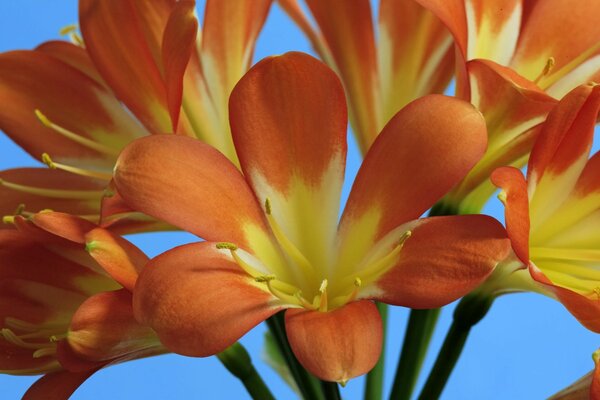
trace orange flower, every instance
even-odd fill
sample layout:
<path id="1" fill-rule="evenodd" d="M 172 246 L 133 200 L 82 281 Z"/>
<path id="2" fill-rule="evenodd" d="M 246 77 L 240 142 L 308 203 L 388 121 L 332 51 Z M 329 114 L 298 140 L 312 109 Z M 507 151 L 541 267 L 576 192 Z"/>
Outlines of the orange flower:
<path id="1" fill-rule="evenodd" d="M 59 213 L 35 214 L 29 222 L 20 216 L 14 218 L 15 229 L 0 229 L 0 305 L 0 369 L 2 373 L 22 375 L 47 374 L 30 389 L 25 399 L 43 399 L 49 393 L 59 393 L 65 398 L 95 371 L 111 364 L 166 352 L 152 330 L 137 323 L 133 317 L 132 302 L 132 291 L 139 271 L 147 261 L 147 257 L 132 244 L 108 231 L 79 218 Z"/>
<path id="2" fill-rule="evenodd" d="M 594 21 L 600 10 L 600 4 L 565 0 L 530 1 L 524 0 L 480 1 L 466 0 L 416 0 L 439 17 L 453 34 L 456 45 L 456 68 L 458 96 L 473 103 L 484 115 L 487 123 L 489 140 L 487 152 L 465 179 L 443 199 L 444 205 L 455 212 L 479 212 L 495 190 L 488 179 L 492 171 L 499 166 L 510 165 L 520 168 L 525 164 L 541 124 L 558 99 L 577 86 L 600 78 L 600 26 Z"/>
<path id="3" fill-rule="evenodd" d="M 554 110 L 550 113 L 532 152 L 527 171 L 527 180 L 516 168 L 506 167 L 496 170 L 492 176 L 493 183 L 503 189 L 500 196 L 506 207 L 506 226 L 515 254 L 528 271 L 518 271 L 497 282 L 498 287 L 530 288 L 547 294 L 558 299 L 585 327 L 600 333 L 600 273 L 597 268 L 600 261 L 600 238 L 598 227 L 600 212 L 600 152 L 588 159 L 592 143 L 596 121 L 600 107 L 600 87 L 595 85 L 584 85 L 567 94 Z"/>
<path id="4" fill-rule="evenodd" d="M 201 39 L 197 42 L 197 21 L 194 14 L 195 2 L 186 0 L 124 1 L 79 0 L 81 37 L 72 32 L 76 44 L 59 41 L 46 42 L 33 51 L 13 51 L 0 54 L 0 93 L 6 104 L 0 111 L 0 129 L 30 154 L 48 164 L 49 170 L 32 168 L 0 172 L 0 216 L 15 213 L 28 215 L 47 208 L 79 215 L 99 222 L 100 201 L 109 182 L 117 156 L 123 147 L 134 139 L 152 134 L 176 133 L 197 138 L 214 146 L 237 162 L 227 123 L 227 99 L 234 84 L 250 66 L 255 41 L 268 12 L 271 0 L 240 2 L 233 0 L 209 0 L 206 5 L 205 20 Z M 127 212 L 128 224 L 121 223 L 120 230 L 129 231 L 161 229 L 145 217 Z"/>
<path id="5" fill-rule="evenodd" d="M 305 33 L 322 60 L 338 72 L 345 87 L 350 111 L 350 119 L 363 156 L 387 122 L 403 107 L 415 99 L 433 93 L 443 93 L 452 76 L 454 54 L 451 35 L 434 15 L 413 1 L 397 0 L 380 0 L 379 5 L 379 14 L 377 26 L 373 26 L 370 0 L 335 1 L 323 0 L 279 0 L 280 4 Z M 316 25 L 312 24 L 302 10 L 300 3 L 306 3 Z"/>
<path id="6" fill-rule="evenodd" d="M 287 336 L 298 359 L 307 369 L 322 379 L 342 382 L 370 370 L 379 357 L 382 337 L 380 316 L 372 300 L 415 308 L 440 307 L 469 292 L 486 278 L 508 251 L 508 242 L 499 223 L 488 216 L 466 216 L 417 219 L 469 170 L 485 150 L 485 124 L 480 114 L 466 102 L 434 94 L 414 102 L 393 117 L 370 149 L 358 175 L 338 226 L 339 209 L 346 154 L 346 109 L 343 89 L 333 71 L 311 57 L 297 52 L 262 60 L 244 76 L 232 92 L 230 107 L 231 130 L 243 173 L 217 150 L 200 142 L 177 136 L 156 136 L 135 140 L 120 156 L 114 173 L 118 192 L 131 207 L 203 237 L 207 242 L 183 245 L 154 258 L 141 274 L 134 294 L 134 313 L 141 322 L 153 327 L 169 350 L 192 356 L 207 356 L 220 352 L 261 321 L 285 308 Z"/>

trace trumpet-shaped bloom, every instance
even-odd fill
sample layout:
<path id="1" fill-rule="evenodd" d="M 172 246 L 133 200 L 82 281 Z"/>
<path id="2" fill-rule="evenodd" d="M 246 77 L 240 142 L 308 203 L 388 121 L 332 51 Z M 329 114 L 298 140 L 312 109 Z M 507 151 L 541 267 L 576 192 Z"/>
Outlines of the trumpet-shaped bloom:
<path id="1" fill-rule="evenodd" d="M 321 378 L 332 381 L 344 381 L 368 371 L 379 358 L 382 336 L 380 316 L 372 300 L 416 308 L 440 307 L 467 293 L 485 279 L 508 251 L 508 242 L 500 225 L 488 216 L 469 216 L 417 219 L 468 171 L 485 149 L 485 126 L 482 117 L 469 103 L 435 94 L 411 103 L 390 121 L 369 151 L 357 177 L 339 224 L 338 219 L 346 152 L 346 110 L 343 88 L 333 72 L 314 58 L 297 52 L 263 60 L 245 75 L 232 92 L 230 103 L 231 128 L 242 172 L 217 150 L 185 137 L 157 136 L 136 140 L 122 152 L 115 170 L 115 183 L 120 194 L 131 207 L 203 237 L 207 242 L 184 245 L 158 256 L 142 271 L 134 292 L 134 311 L 139 321 L 152 327 L 169 350 L 192 356 L 208 356 L 224 350 L 254 326 L 278 311 L 286 308 L 285 324 L 290 343 L 301 364 Z"/>
<path id="2" fill-rule="evenodd" d="M 505 204 L 506 226 L 515 254 L 528 269 L 529 274 L 523 271 L 515 273 L 526 285 L 535 283 L 538 288 L 555 297 L 584 325 L 593 331 L 600 332 L 600 274 L 597 268 L 600 262 L 600 237 L 598 227 L 600 212 L 600 152 L 588 159 L 600 104 L 600 87 L 593 85 L 584 85 L 570 92 L 550 114 L 534 147 L 528 167 L 527 180 L 516 168 L 504 167 L 496 170 L 492 176 L 493 183 L 503 189 L 500 197 Z"/>
<path id="3" fill-rule="evenodd" d="M 558 99 L 577 86 L 598 79 L 600 75 L 600 28 L 594 20 L 600 11 L 599 3 L 575 2 L 564 0 L 532 1 L 524 0 L 480 1 L 470 0 L 416 0 L 439 17 L 453 34 L 456 45 L 456 71 L 458 96 L 473 103 L 484 115 L 488 125 L 489 147 L 484 156 L 471 172 L 442 202 L 454 212 L 479 212 L 495 189 L 488 179 L 492 171 L 499 166 L 510 165 L 520 168 L 525 165 L 541 124 Z"/>
<path id="4" fill-rule="evenodd" d="M 375 27 L 373 23 L 370 0 L 337 1 L 323 0 L 279 0 L 280 4 L 304 32 L 321 58 L 331 67 L 338 72 L 346 91 L 350 112 L 350 119 L 362 153 L 366 152 L 386 123 L 404 106 L 415 99 L 433 93 L 443 93 L 452 76 L 454 55 L 451 35 L 434 15 L 412 0 L 380 0 L 379 5 L 379 16 Z M 312 24 L 302 9 L 302 2 L 307 5 L 316 25 Z"/>
<path id="5" fill-rule="evenodd" d="M 14 219 L 15 229 L 0 229 L 0 327 L 0 369 L 2 373 L 25 375 L 45 374 L 26 394 L 25 399 L 46 399 L 50 392 L 58 398 L 66 398 L 88 377 L 100 368 L 116 363 L 166 352 L 153 331 L 135 321 L 132 308 L 132 291 L 139 272 L 147 260 L 146 256 L 132 244 L 108 231 L 86 221 L 62 213 L 41 213 L 33 216 L 29 221 L 19 216 Z"/>
<path id="6" fill-rule="evenodd" d="M 73 26 L 68 29 L 75 42 L 55 41 L 44 43 L 32 51 L 12 51 L 0 54 L 0 93 L 6 104 L 0 111 L 0 129 L 32 156 L 43 161 L 50 170 L 33 168 L 0 172 L 0 215 L 19 214 L 29 215 L 44 209 L 67 212 L 99 220 L 101 200 L 109 183 L 117 156 L 124 146 L 136 138 L 153 134 L 175 133 L 197 138 L 214 146 L 237 162 L 227 122 L 227 99 L 234 84 L 250 66 L 254 45 L 268 12 L 271 0 L 248 1 L 212 0 L 207 1 L 202 37 L 198 36 L 194 1 L 159 0 L 155 1 L 125 0 L 121 1 L 79 0 L 80 37 Z M 122 210 L 124 214 L 110 222 L 119 224 L 114 228 L 129 232 L 164 228 L 145 217 Z M 127 223 L 117 220 L 127 216 Z"/>

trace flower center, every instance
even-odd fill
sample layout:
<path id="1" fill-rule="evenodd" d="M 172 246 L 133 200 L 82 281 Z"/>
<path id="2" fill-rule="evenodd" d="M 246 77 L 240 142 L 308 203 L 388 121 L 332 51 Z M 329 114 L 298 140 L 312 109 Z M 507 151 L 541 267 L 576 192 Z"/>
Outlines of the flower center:
<path id="1" fill-rule="evenodd" d="M 411 231 L 405 231 L 397 241 L 377 256 L 364 260 L 350 274 L 341 272 L 350 270 L 346 268 L 331 268 L 332 273 L 328 274 L 328 269 L 315 267 L 308 259 L 288 237 L 272 215 L 271 202 L 267 199 L 265 203 L 265 214 L 278 245 L 287 260 L 284 267 L 287 271 L 282 271 L 275 266 L 264 265 L 258 258 L 240 248 L 232 243 L 223 242 L 216 245 L 217 249 L 227 249 L 236 263 L 258 283 L 265 285 L 268 291 L 288 306 L 324 312 L 333 310 L 355 300 L 362 288 L 371 283 L 395 265 L 405 242 L 411 235 Z M 284 279 L 289 276 L 299 277 L 296 279 Z M 290 275 L 290 270 L 297 273 Z"/>

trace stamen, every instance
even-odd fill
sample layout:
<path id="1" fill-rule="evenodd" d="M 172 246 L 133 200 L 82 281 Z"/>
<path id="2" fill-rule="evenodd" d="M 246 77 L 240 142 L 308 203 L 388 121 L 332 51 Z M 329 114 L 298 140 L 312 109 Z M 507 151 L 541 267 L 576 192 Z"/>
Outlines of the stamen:
<path id="1" fill-rule="evenodd" d="M 502 204 L 506 206 L 507 199 L 507 195 L 506 191 L 503 190 L 498 193 L 497 197 L 502 203 Z"/>
<path id="2" fill-rule="evenodd" d="M 83 46 L 83 40 L 79 34 L 77 32 L 78 27 L 77 24 L 71 24 L 64 27 L 59 30 L 59 35 L 64 36 L 68 35 L 72 42 L 80 46 Z"/>
<path id="3" fill-rule="evenodd" d="M 298 301 L 301 306 L 306 309 L 316 310 L 317 308 L 312 304 L 307 301 L 303 296 L 301 291 L 299 291 L 294 294 L 294 295 Z"/>
<path id="4" fill-rule="evenodd" d="M 101 179 L 101 180 L 110 181 L 112 178 L 112 174 L 93 170 L 84 169 L 63 164 L 54 162 L 48 154 L 49 153 L 42 153 L 42 162 L 47 165 L 51 169 L 59 169 L 78 175 Z"/>
<path id="5" fill-rule="evenodd" d="M 265 200 L 265 210 L 267 219 L 276 238 L 282 248 L 285 252 L 302 270 L 305 275 L 310 277 L 314 277 L 315 269 L 312 265 L 301 252 L 285 234 L 272 215 L 272 209 L 270 201 L 267 197 Z"/>
<path id="6" fill-rule="evenodd" d="M 231 255 L 234 260 L 247 274 L 256 279 L 258 277 L 265 276 L 263 273 L 257 270 L 245 261 L 237 254 L 238 246 L 232 243 L 228 242 L 217 243 L 215 246 L 218 249 L 224 249 L 229 250 Z"/>
<path id="7" fill-rule="evenodd" d="M 361 286 L 363 281 L 369 282 L 385 273 L 389 269 L 394 266 L 405 242 L 412 236 L 412 232 L 408 230 L 400 237 L 396 246 L 387 254 L 375 261 L 370 263 L 359 272 L 362 277 Z"/>
<path id="8" fill-rule="evenodd" d="M 73 190 L 51 189 L 36 187 L 9 182 L 0 178 L 0 185 L 8 188 L 14 190 L 26 193 L 53 198 L 70 199 L 87 199 L 94 200 L 99 199 L 102 195 L 103 191 L 83 190 Z"/>
<path id="9" fill-rule="evenodd" d="M 48 347 L 39 349 L 34 352 L 33 354 L 33 358 L 39 358 L 47 356 L 52 356 L 56 354 L 57 350 L 55 346 L 51 346 L 53 347 Z"/>
<path id="10" fill-rule="evenodd" d="M 362 286 L 362 280 L 358 277 L 356 277 L 354 283 L 354 288 L 349 294 L 336 297 L 331 302 L 332 308 L 336 308 L 345 304 L 352 302 L 357 298 L 359 291 Z"/>
<path id="11" fill-rule="evenodd" d="M 4 338 L 7 341 L 15 345 L 23 348 L 34 349 L 38 349 L 43 348 L 49 345 L 46 343 L 28 343 L 24 341 L 11 330 L 7 328 L 3 328 L 0 333 Z"/>
<path id="12" fill-rule="evenodd" d="M 51 129 L 65 137 L 81 145 L 102 153 L 116 157 L 120 151 L 119 149 L 112 148 L 84 137 L 66 129 L 54 123 L 38 109 L 35 109 L 34 112 L 39 121 L 46 127 Z"/>
<path id="13" fill-rule="evenodd" d="M 328 303 L 328 297 L 327 292 L 328 280 L 324 279 L 321 284 L 319 290 L 320 294 L 317 297 L 319 298 L 318 303 L 319 307 L 319 311 L 323 312 L 327 311 Z"/>
<path id="14" fill-rule="evenodd" d="M 556 63 L 554 57 L 549 57 L 542 71 L 534 81 L 537 84 L 542 78 L 546 76 L 551 72 L 554 67 Z"/>
<path id="15" fill-rule="evenodd" d="M 297 299 L 295 296 L 280 290 L 273 285 L 273 282 L 276 282 L 276 278 L 275 275 L 263 275 L 255 277 L 255 281 L 263 283 L 266 283 L 268 290 L 276 297 L 288 303 L 293 304 L 297 304 Z"/>

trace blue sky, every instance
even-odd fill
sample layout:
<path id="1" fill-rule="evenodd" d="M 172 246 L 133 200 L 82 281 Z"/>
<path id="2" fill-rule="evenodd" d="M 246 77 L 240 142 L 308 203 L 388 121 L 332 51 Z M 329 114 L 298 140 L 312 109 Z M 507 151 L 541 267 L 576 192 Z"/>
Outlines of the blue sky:
<path id="1" fill-rule="evenodd" d="M 560 389 L 592 368 L 591 354 L 600 344 L 600 337 L 582 328 L 556 301 L 535 294 L 514 294 L 498 299 L 487 317 L 474 329 L 456 369 L 443 395 L 444 399 L 534 399 L 543 398 Z M 203 398 L 218 399 L 247 398 L 245 390 L 221 365 L 215 358 L 195 359 L 171 355 L 122 364 L 99 372 L 75 393 L 74 399 L 126 399 Z M 53 1 L 24 0 L 0 2 L 0 51 L 31 48 L 43 41 L 57 38 L 60 27 L 77 21 L 77 1 L 71 0 Z M 256 59 L 290 50 L 311 52 L 308 43 L 278 7 L 274 7 L 257 46 Z M 261 325 L 244 337 L 241 342 L 248 348 L 258 369 L 278 398 L 292 398 L 292 393 L 261 359 L 261 350 L 265 327 Z M 386 392 L 391 384 L 408 313 L 405 308 L 392 308 L 389 324 L 389 341 L 386 353 Z M 192 235 L 178 233 L 137 235 L 131 239 L 152 256 L 181 243 L 195 240 Z M 1 134 L 0 141 L 0 169 L 40 165 Z M 35 379 L 30 377 L 0 376 L 1 398 L 17 399 Z M 452 305 L 443 310 L 424 369 L 428 371 L 451 321 Z M 341 392 L 345 399 L 362 399 L 363 378 L 352 380 Z M 346 193 L 360 162 L 355 144 L 351 142 Z M 500 219 L 502 210 L 498 201 L 493 199 L 485 211 Z"/>

